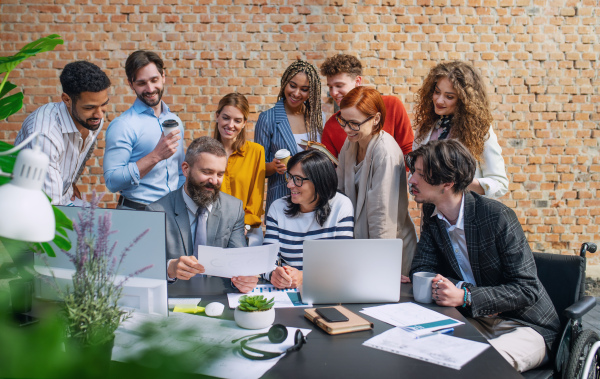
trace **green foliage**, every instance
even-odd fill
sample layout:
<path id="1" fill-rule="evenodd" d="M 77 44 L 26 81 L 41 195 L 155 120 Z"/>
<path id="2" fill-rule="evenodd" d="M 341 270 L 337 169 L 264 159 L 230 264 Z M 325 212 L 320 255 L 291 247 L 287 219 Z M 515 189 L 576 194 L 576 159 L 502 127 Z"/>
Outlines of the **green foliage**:
<path id="1" fill-rule="evenodd" d="M 274 304 L 274 297 L 268 300 L 262 295 L 249 296 L 245 295 L 239 298 L 239 304 L 238 308 L 243 311 L 249 312 L 260 311 L 264 311 L 268 310 L 272 308 Z"/>
<path id="2" fill-rule="evenodd" d="M 0 73 L 5 73 L 2 81 L 0 84 L 0 120 L 4 120 L 11 115 L 19 111 L 23 105 L 23 93 L 21 92 L 11 95 L 5 96 L 13 89 L 17 86 L 7 80 L 11 71 L 15 69 L 20 62 L 39 53 L 54 50 L 58 44 L 63 44 L 63 41 L 58 34 L 53 34 L 46 37 L 41 38 L 24 46 L 18 53 L 12 56 L 4 57 L 0 57 Z"/>

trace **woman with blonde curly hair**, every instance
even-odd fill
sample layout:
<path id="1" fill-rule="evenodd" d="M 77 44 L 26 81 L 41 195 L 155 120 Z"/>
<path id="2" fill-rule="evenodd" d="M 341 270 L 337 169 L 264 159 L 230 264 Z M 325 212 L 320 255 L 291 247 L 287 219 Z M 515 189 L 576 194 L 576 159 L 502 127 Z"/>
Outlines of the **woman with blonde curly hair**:
<path id="1" fill-rule="evenodd" d="M 255 126 L 255 141 L 264 147 L 266 158 L 266 175 L 268 179 L 266 206 L 265 213 L 268 214 L 269 206 L 276 200 L 290 194 L 290 190 L 287 188 L 285 178 L 286 164 L 275 157 L 277 150 L 285 149 L 289 151 L 291 156 L 304 149 L 299 145 L 302 140 L 320 142 L 323 126 L 323 119 L 321 107 L 321 82 L 316 68 L 308 62 L 297 60 L 286 69 L 281 79 L 281 84 L 278 101 L 273 108 L 261 113 Z"/>
<path id="2" fill-rule="evenodd" d="M 468 63 L 457 61 L 448 63 L 441 63 L 431 69 L 422 86 L 417 93 L 417 102 L 414 112 L 417 132 L 413 145 L 413 151 L 430 141 L 451 138 L 456 139 L 465 145 L 477 160 L 477 168 L 474 179 L 467 189 L 491 198 L 499 198 L 508 191 L 508 181 L 501 149 L 498 143 L 497 137 L 492 128 L 492 116 L 484 82 L 479 72 Z"/>

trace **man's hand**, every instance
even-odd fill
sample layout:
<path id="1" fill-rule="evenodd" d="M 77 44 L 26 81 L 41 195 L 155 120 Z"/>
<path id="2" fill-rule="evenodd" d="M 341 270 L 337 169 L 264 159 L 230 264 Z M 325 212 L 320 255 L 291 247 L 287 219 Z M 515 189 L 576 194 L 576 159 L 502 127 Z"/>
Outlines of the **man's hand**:
<path id="1" fill-rule="evenodd" d="M 275 171 L 279 174 L 284 175 L 287 170 L 287 166 L 278 159 L 274 159 L 273 162 L 275 165 Z"/>
<path id="2" fill-rule="evenodd" d="M 462 306 L 464 302 L 464 290 L 458 288 L 450 281 L 441 275 L 439 274 L 433 278 L 432 285 L 432 298 L 436 303 L 437 305 L 444 306 L 449 306 L 453 307 Z"/>
<path id="3" fill-rule="evenodd" d="M 169 261 L 169 265 L 167 271 L 169 278 L 175 278 L 183 280 L 188 280 L 197 274 L 201 274 L 205 272 L 204 267 L 198 263 L 197 258 L 193 256 L 181 256 L 180 258 L 171 260 Z"/>
<path id="4" fill-rule="evenodd" d="M 303 272 L 297 269 L 290 266 L 285 266 L 284 269 L 286 273 L 292 280 L 292 282 L 290 288 L 297 288 L 301 286 L 303 282 Z"/>
<path id="5" fill-rule="evenodd" d="M 76 197 L 77 199 L 78 197 L 81 201 L 82 199 L 81 194 L 77 187 L 75 183 L 72 184 L 73 192 L 73 196 L 71 197 L 71 201 L 74 201 Z"/>
<path id="6" fill-rule="evenodd" d="M 240 292 L 245 293 L 252 291 L 257 284 L 258 280 L 258 276 L 239 276 L 235 277 L 231 278 L 233 284 Z"/>
<path id="7" fill-rule="evenodd" d="M 179 129 L 176 129 L 166 136 L 162 135 L 158 143 L 154 149 L 153 153 L 158 159 L 160 161 L 167 159 L 174 155 L 177 151 L 179 144 L 178 142 L 181 138 Z"/>
<path id="8" fill-rule="evenodd" d="M 411 282 L 409 277 L 402 275 L 401 276 L 401 283 L 409 283 Z"/>

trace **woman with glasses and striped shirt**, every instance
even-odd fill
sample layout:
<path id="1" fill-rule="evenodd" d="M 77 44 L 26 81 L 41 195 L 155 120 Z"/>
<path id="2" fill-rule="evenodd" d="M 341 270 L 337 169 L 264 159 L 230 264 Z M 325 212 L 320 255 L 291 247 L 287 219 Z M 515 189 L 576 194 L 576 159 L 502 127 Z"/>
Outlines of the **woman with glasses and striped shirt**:
<path id="1" fill-rule="evenodd" d="M 302 284 L 303 254 L 303 241 L 319 239 L 353 239 L 354 213 L 351 201 L 345 196 L 337 191 L 337 180 L 334 165 L 325 154 L 315 150 L 307 150 L 294 155 L 288 162 L 285 176 L 290 194 L 273 202 L 267 216 L 264 244 L 279 242 L 280 246 L 279 256 L 280 266 L 266 276 L 276 288 L 296 288 Z"/>
<path id="2" fill-rule="evenodd" d="M 361 86 L 355 88 L 346 94 L 340 104 L 340 112 L 337 117 L 338 122 L 347 134 L 347 138 L 341 150 L 339 158 L 340 163 L 337 170 L 338 182 L 338 189 L 349 197 L 355 209 L 355 239 L 394 239 L 399 238 L 403 240 L 402 281 L 407 281 L 417 243 L 416 232 L 408 211 L 407 183 L 403 152 L 394 139 L 386 132 L 381 129 L 385 121 L 386 111 L 381 95 L 374 89 Z"/>

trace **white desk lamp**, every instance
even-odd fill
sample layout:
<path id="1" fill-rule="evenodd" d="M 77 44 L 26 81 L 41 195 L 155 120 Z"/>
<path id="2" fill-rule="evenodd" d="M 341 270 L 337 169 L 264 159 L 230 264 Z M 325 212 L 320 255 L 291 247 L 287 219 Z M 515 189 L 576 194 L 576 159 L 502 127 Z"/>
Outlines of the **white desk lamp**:
<path id="1" fill-rule="evenodd" d="M 32 149 L 24 149 L 18 154 L 12 175 L 0 171 L 0 175 L 13 178 L 10 182 L 0 187 L 0 236 L 12 239 L 30 242 L 44 242 L 53 240 L 55 235 L 55 216 L 49 200 L 42 190 L 49 164 L 49 157 L 42 152 L 39 145 L 35 145 Z M 0 156 L 11 154 L 21 148 L 39 134 L 35 132 L 26 139 L 20 145 L 1 153 Z"/>

